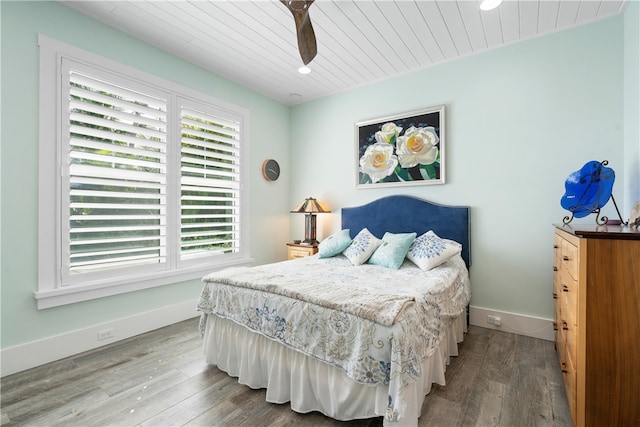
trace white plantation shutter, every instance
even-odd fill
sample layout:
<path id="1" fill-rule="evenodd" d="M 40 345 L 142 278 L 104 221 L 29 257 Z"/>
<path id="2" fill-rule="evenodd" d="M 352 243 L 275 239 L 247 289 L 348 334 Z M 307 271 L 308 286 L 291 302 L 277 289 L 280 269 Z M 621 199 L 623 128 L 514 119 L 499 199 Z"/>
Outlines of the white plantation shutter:
<path id="1" fill-rule="evenodd" d="M 231 114 L 206 105 L 190 106 L 182 105 L 180 109 L 181 139 L 181 180 L 180 251 L 182 260 L 213 254 L 225 254 L 239 252 L 240 237 L 240 121 Z"/>
<path id="2" fill-rule="evenodd" d="M 134 89 L 70 68 L 68 86 L 69 93 L 68 154 L 68 223 L 68 247 L 64 251 L 67 276 L 144 265 L 159 265 L 167 262 L 167 100 L 150 94 L 138 89 Z"/>
<path id="3" fill-rule="evenodd" d="M 40 59 L 40 80 L 38 228 L 38 289 L 35 295 L 39 309 L 46 308 L 165 285 L 175 285 L 198 279 L 216 269 L 252 263 L 248 248 L 248 192 L 242 182 L 246 179 L 248 110 L 214 98 L 199 91 L 39 35 Z"/>

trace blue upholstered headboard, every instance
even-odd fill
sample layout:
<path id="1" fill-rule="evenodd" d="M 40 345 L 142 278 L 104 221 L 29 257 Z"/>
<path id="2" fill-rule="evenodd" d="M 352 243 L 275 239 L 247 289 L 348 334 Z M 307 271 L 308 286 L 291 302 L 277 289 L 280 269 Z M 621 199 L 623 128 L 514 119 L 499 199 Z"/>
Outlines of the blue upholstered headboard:
<path id="1" fill-rule="evenodd" d="M 462 244 L 462 256 L 469 268 L 471 264 L 469 217 L 469 206 L 450 206 L 437 204 L 411 196 L 399 195 L 393 195 L 378 199 L 362 206 L 342 208 L 342 229 L 350 229 L 350 234 L 352 238 L 365 227 L 378 238 L 382 238 L 385 232 L 398 233 L 416 232 L 418 236 L 432 229 L 440 237 L 456 241 Z"/>

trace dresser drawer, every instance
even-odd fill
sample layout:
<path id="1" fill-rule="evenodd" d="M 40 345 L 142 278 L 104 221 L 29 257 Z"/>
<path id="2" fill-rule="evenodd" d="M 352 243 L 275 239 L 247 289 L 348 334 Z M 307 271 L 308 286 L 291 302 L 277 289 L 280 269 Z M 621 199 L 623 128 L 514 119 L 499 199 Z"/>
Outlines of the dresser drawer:
<path id="1" fill-rule="evenodd" d="M 560 277 L 562 265 L 562 245 L 563 239 L 556 234 L 554 237 L 554 258 L 553 269 L 554 275 L 553 273 L 554 284 L 559 285 L 560 281 Z"/>
<path id="2" fill-rule="evenodd" d="M 572 325 L 577 326 L 578 324 L 578 290 L 575 282 L 570 282 L 570 285 L 563 284 L 559 297 L 561 308 L 561 317 Z"/>
<path id="3" fill-rule="evenodd" d="M 578 333 L 577 326 L 568 323 L 568 330 L 564 330 L 564 336 L 566 353 L 565 357 L 574 371 L 577 369 L 577 341 Z"/>
<path id="4" fill-rule="evenodd" d="M 560 322 L 562 317 L 561 312 L 561 305 L 560 301 L 556 298 L 554 300 L 554 329 L 557 335 L 559 332 L 561 328 Z M 558 337 L 556 336 L 556 342 Z"/>
<path id="5" fill-rule="evenodd" d="M 556 234 L 554 237 L 554 253 L 553 276 L 553 287 L 554 315 L 555 330 L 559 330 L 557 325 L 561 317 L 561 296 L 560 294 L 562 290 L 561 282 L 562 272 L 562 262 L 561 251 L 562 239 Z"/>
<path id="6" fill-rule="evenodd" d="M 554 299 L 558 299 L 561 297 L 562 287 L 562 277 L 561 266 L 559 266 L 557 271 L 555 271 L 555 267 L 554 265 L 554 270 L 553 291 L 553 295 Z"/>
<path id="7" fill-rule="evenodd" d="M 578 248 L 567 240 L 563 240 L 561 245 L 562 251 L 562 270 L 568 274 L 574 281 L 578 281 L 578 274 L 579 270 L 578 265 Z"/>
<path id="8" fill-rule="evenodd" d="M 556 336 L 556 348 L 561 366 L 564 363 L 566 355 L 566 335 L 562 327 L 562 322 L 559 322 L 557 331 Z"/>
<path id="9" fill-rule="evenodd" d="M 570 412 L 573 423 L 575 426 L 577 422 L 577 372 L 568 360 L 562 365 L 563 378 L 565 385 L 565 389 L 567 397 Z"/>
<path id="10" fill-rule="evenodd" d="M 564 386 L 569 406 L 571 416 L 574 425 L 576 425 L 577 405 L 577 371 L 575 365 L 575 357 L 576 353 L 575 342 L 575 327 L 571 327 L 568 323 L 561 322 L 559 326 L 557 337 L 557 342 L 558 356 L 563 377 Z"/>
<path id="11" fill-rule="evenodd" d="M 569 310 L 562 311 L 558 322 L 559 340 L 558 346 L 562 346 L 561 361 L 565 362 L 570 360 L 571 366 L 575 369 L 577 365 L 577 348 L 578 326 L 571 320 L 575 312 L 568 309 Z"/>

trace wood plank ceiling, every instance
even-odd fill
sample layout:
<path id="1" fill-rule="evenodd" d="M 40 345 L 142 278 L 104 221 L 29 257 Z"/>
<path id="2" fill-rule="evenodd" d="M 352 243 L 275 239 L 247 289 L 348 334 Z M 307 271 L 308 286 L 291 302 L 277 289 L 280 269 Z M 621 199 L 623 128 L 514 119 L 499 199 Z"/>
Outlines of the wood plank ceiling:
<path id="1" fill-rule="evenodd" d="M 60 1 L 69 7 L 226 78 L 256 91 L 287 105 L 294 105 L 378 81 L 398 76 L 458 58 L 609 17 L 623 12 L 629 0 L 505 0 L 500 7 L 491 11 L 480 11 L 477 0 L 316 0 L 309 10 L 318 43 L 318 55 L 309 65 L 312 72 L 304 76 L 296 71 L 302 64 L 298 51 L 293 17 L 283 4 L 274 0 L 151 1 L 129 0 L 105 1 Z"/>

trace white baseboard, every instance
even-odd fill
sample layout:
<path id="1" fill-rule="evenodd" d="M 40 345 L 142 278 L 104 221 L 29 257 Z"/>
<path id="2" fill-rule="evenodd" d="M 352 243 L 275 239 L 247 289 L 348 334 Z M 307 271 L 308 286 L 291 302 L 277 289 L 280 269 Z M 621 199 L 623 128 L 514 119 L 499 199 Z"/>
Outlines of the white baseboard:
<path id="1" fill-rule="evenodd" d="M 469 313 L 469 322 L 471 325 L 494 329 L 521 335 L 542 339 L 550 341 L 554 341 L 553 320 L 500 311 L 474 306 L 470 306 Z M 489 316 L 496 316 L 500 318 L 500 326 L 490 324 L 487 320 Z"/>
<path id="2" fill-rule="evenodd" d="M 198 316 L 199 314 L 196 310 L 196 299 L 169 306 L 100 324 L 92 325 L 84 328 L 7 348 L 0 351 L 0 376 L 5 376 L 109 344 Z M 98 340 L 98 332 L 111 330 L 112 336 L 102 340 Z"/>
<path id="3" fill-rule="evenodd" d="M 80 353 L 198 316 L 200 314 L 195 310 L 196 300 L 191 300 L 128 317 L 90 326 L 85 328 L 0 350 L 0 373 L 2 377 Z M 470 305 L 470 324 L 477 326 L 553 341 L 554 337 L 552 320 L 493 310 Z M 112 330 L 113 337 L 98 341 L 98 331 Z M 490 325 L 486 319 L 488 315 L 500 317 L 501 326 Z"/>

